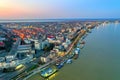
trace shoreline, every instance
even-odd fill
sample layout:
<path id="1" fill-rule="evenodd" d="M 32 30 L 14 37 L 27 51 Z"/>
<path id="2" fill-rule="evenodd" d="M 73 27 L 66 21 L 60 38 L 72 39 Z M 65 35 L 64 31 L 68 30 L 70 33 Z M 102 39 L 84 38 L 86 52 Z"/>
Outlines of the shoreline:
<path id="1" fill-rule="evenodd" d="M 73 37 L 73 40 L 71 44 L 70 43 L 70 47 L 69 45 L 66 53 L 65 51 L 65 54 L 62 58 L 65 57 L 66 57 L 66 55 L 69 55 L 76 45 L 82 36 L 86 35 L 85 34 L 88 30 L 89 29 L 93 29 L 94 27 L 99 25 L 101 23 L 98 22 L 96 23 L 90 25 L 92 26 L 87 27 L 89 26 L 85 26 L 85 28 L 83 25 L 83 29 L 82 27 L 79 32 L 75 34 L 77 35 Z M 39 67 L 36 68 L 31 71 L 25 71 L 25 70 L 21 72 L 15 76 L 13 77 L 14 76 L 10 77 L 13 79 L 11 80 L 16 80 L 14 78 L 18 79 L 22 79 L 26 80 L 27 79 L 23 79 L 28 76 L 30 77 L 34 75 L 35 74 L 41 72 L 39 70 L 47 66 L 52 64 L 58 59 L 60 59 L 61 57 L 60 55 L 60 58 L 58 58 L 56 55 L 56 58 L 49 62 L 43 65 L 40 64 Z M 24 74 L 24 75 L 23 76 L 23 74 Z"/>
<path id="2" fill-rule="evenodd" d="M 70 54 L 70 53 L 74 48 L 80 39 L 86 34 L 87 30 L 85 30 L 81 33 L 80 34 L 81 30 L 79 33 L 77 37 L 73 42 L 71 45 L 71 46 L 67 52 L 66 51 L 66 55 L 62 56 L 64 57 L 69 54 Z M 27 80 L 34 75 L 40 72 L 41 71 L 37 71 L 38 70 L 42 69 L 42 68 L 40 68 L 36 70 L 37 72 L 35 74 L 34 71 L 31 73 L 33 74 L 31 74 L 27 77 L 22 80 Z M 94 28 L 96 26 L 91 27 Z M 43 65 L 44 67 L 43 68 L 45 67 L 47 67 Z M 48 66 L 49 65 L 51 64 L 46 65 Z M 58 57 L 57 59 L 59 59 Z M 54 61 L 53 60 L 53 62 L 54 62 Z M 51 61 L 51 63 L 52 63 L 52 62 Z"/>

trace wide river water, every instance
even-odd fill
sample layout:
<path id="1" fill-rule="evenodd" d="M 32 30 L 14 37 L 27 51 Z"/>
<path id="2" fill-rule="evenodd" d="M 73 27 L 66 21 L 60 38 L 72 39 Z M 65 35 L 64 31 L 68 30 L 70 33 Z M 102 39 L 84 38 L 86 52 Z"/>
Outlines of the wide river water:
<path id="1" fill-rule="evenodd" d="M 53 80 L 120 80 L 120 24 L 119 24 L 109 23 L 111 24 L 102 25 L 97 28 L 93 29 L 91 34 L 90 32 L 87 37 L 85 39 L 86 43 L 84 48 L 81 51 L 81 53 L 79 59 L 78 59 L 71 64 L 68 64 L 59 71 L 54 78 L 50 79 Z"/>

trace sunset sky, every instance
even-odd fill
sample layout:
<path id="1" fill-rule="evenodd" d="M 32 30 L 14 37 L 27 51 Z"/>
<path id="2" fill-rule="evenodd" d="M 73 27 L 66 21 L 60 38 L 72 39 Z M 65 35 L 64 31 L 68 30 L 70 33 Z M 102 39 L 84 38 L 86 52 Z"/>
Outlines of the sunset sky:
<path id="1" fill-rule="evenodd" d="M 65 18 L 120 18 L 120 0 L 0 0 L 0 19 L 48 19 Z"/>

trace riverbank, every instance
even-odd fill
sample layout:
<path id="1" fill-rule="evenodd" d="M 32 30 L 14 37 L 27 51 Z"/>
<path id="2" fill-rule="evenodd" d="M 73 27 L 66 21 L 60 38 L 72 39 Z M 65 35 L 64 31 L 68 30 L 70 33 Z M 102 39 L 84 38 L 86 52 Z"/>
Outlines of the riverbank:
<path id="1" fill-rule="evenodd" d="M 81 29 L 80 30 L 79 32 L 75 32 L 77 33 L 73 35 L 76 35 L 72 37 L 74 38 L 72 43 L 68 46 L 67 52 L 66 53 L 65 51 L 63 56 L 57 56 L 59 57 L 55 56 L 57 57 L 51 59 L 51 61 L 47 62 L 45 62 L 47 63 L 43 65 L 39 65 L 39 67 L 35 69 L 34 69 L 31 71 L 26 72 L 26 71 L 19 75 L 18 76 L 16 79 L 21 79 L 25 78 L 25 80 L 37 73 L 39 73 L 41 69 L 47 66 L 55 63 L 57 59 L 58 60 L 62 58 L 60 57 L 63 57 L 71 53 L 72 50 L 82 36 L 84 36 L 84 38 L 85 38 L 84 34 L 89 30 L 87 29 L 92 29 L 93 28 L 100 23 L 91 23 L 91 25 L 87 25 Z M 25 73 L 24 76 L 21 74 Z"/>
<path id="2" fill-rule="evenodd" d="M 87 30 L 81 30 L 78 35 L 69 48 L 69 50 L 67 51 L 65 56 L 71 53 L 71 52 L 74 48 L 75 46 L 81 38 L 85 35 Z M 40 78 L 40 76 L 39 72 L 26 78 L 23 80 L 31 80 L 35 78 L 34 76 L 38 76 L 38 73 Z M 41 77 L 41 79 L 42 79 L 42 78 Z"/>

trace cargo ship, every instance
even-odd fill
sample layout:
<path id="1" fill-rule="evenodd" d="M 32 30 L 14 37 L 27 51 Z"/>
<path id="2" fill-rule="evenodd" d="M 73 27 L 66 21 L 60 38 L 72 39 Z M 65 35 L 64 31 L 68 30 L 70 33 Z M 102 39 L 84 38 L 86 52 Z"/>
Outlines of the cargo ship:
<path id="1" fill-rule="evenodd" d="M 50 66 L 48 67 L 47 67 L 43 69 L 40 71 L 40 75 L 45 78 L 47 78 L 58 71 L 59 70 L 55 67 L 57 66 Z"/>

